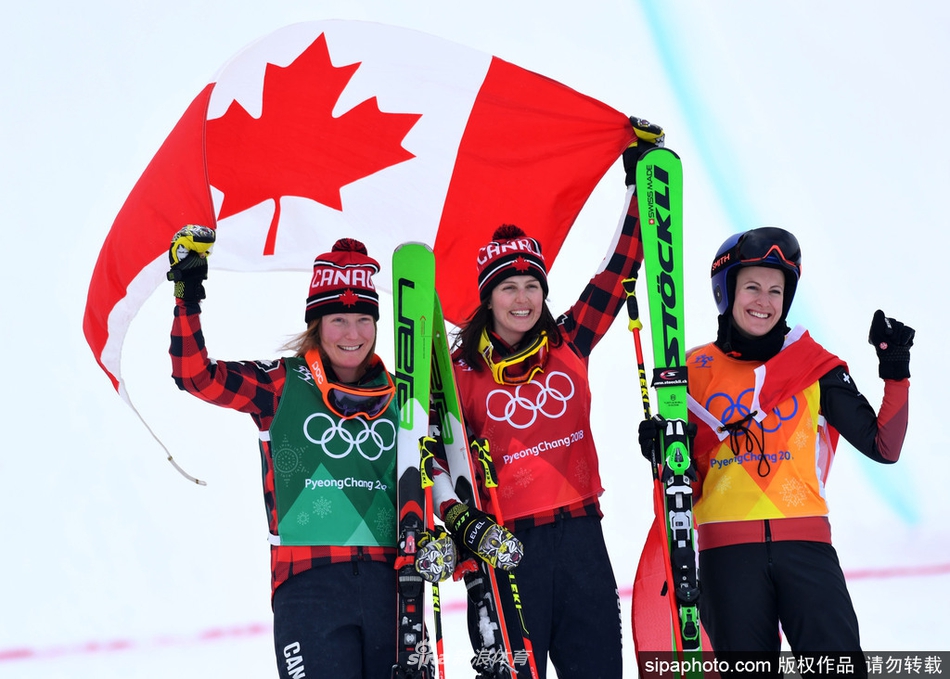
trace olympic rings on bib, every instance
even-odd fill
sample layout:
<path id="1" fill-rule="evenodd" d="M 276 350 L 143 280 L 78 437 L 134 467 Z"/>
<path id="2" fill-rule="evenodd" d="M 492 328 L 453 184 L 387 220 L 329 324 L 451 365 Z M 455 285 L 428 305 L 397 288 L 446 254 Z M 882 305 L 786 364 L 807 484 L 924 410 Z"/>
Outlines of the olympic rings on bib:
<path id="1" fill-rule="evenodd" d="M 539 413 L 550 419 L 557 419 L 566 412 L 568 403 L 575 393 L 575 387 L 570 377 L 565 372 L 553 371 L 545 375 L 544 380 L 534 380 L 528 383 L 519 385 L 513 390 L 507 389 L 496 389 L 491 391 L 486 398 L 486 410 L 489 417 L 495 421 L 506 422 L 515 429 L 525 429 L 533 425 L 537 419 Z"/>
<path id="2" fill-rule="evenodd" d="M 362 418 L 345 420 L 354 424 L 362 424 L 363 429 L 355 434 L 343 427 L 343 421 L 337 420 L 325 413 L 312 413 L 304 422 L 303 433 L 310 442 L 321 447 L 326 456 L 336 459 L 346 458 L 355 447 L 361 456 L 368 461 L 375 461 L 384 453 L 395 448 L 397 436 L 395 424 L 387 419 L 373 420 L 371 424 Z M 310 435 L 310 423 L 316 418 L 326 419 L 326 424 L 321 424 L 321 433 L 318 439 Z M 347 446 L 343 452 L 332 452 L 328 445 L 336 440 Z M 371 449 L 377 452 L 372 456 L 362 449 L 363 444 L 371 440 L 373 445 Z"/>
<path id="3" fill-rule="evenodd" d="M 718 392 L 709 397 L 705 405 L 707 411 L 716 416 L 713 407 L 714 402 L 721 399 L 728 403 L 719 418 L 722 423 L 727 423 L 735 419 L 741 419 L 750 415 L 751 411 L 751 405 L 754 390 L 750 388 L 741 392 L 736 400 L 732 399 L 731 395 L 722 392 Z M 792 419 L 797 415 L 799 406 L 797 398 L 792 396 L 792 412 L 786 416 L 776 407 L 761 424 L 763 430 L 767 433 L 772 433 L 779 430 L 784 422 Z M 748 401 L 750 405 L 746 405 L 743 401 Z"/>

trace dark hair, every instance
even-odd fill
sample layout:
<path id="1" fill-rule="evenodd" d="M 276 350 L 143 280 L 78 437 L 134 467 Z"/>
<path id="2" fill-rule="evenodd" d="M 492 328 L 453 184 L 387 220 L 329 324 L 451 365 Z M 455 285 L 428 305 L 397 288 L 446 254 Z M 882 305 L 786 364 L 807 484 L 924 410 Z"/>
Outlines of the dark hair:
<path id="1" fill-rule="evenodd" d="M 493 330 L 493 316 L 490 306 L 490 296 L 480 302 L 478 307 L 461 326 L 455 337 L 453 347 L 465 363 L 475 371 L 479 371 L 486 367 L 484 361 L 479 353 L 479 343 L 483 329 Z M 546 331 L 551 346 L 558 346 L 561 342 L 561 337 L 556 320 L 550 311 L 545 300 L 542 306 L 540 317 L 536 323 L 525 335 L 525 339 L 532 339 L 538 336 L 542 331 Z M 516 351 L 519 347 L 513 347 Z"/>

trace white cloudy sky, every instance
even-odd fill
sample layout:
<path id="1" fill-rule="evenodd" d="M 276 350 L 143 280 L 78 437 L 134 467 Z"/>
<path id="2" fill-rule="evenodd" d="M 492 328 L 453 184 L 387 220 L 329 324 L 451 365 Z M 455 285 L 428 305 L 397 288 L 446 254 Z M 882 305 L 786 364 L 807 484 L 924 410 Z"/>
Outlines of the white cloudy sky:
<path id="1" fill-rule="evenodd" d="M 919 331 L 912 364 L 911 426 L 900 465 L 879 469 L 842 445 L 829 486 L 835 540 L 852 589 L 868 650 L 948 650 L 950 627 L 933 613 L 933 594 L 950 586 L 950 532 L 942 519 L 943 389 L 950 376 L 938 350 L 947 327 L 944 285 L 949 221 L 942 207 L 950 180 L 950 134 L 947 130 L 950 10 L 943 2 L 844 3 L 720 0 L 513 3 L 490 0 L 469 4 L 372 0 L 264 3 L 245 0 L 149 3 L 37 1 L 6 8 L 0 32 L 3 93 L 0 105 L 0 215 L 7 236 L 3 271 L 8 441 L 1 459 L 0 677 L 123 677 L 276 676 L 270 642 L 269 575 L 254 429 L 250 421 L 179 395 L 168 378 L 167 334 L 171 316 L 171 291 L 158 291 L 133 324 L 122 363 L 133 401 L 185 469 L 209 481 L 204 489 L 185 483 L 163 459 L 164 453 L 96 365 L 80 331 L 86 288 L 100 246 L 124 198 L 185 107 L 225 61 L 251 41 L 286 24 L 334 17 L 407 26 L 476 48 L 559 80 L 622 111 L 659 121 L 684 161 L 686 179 L 688 343 L 710 339 L 716 316 L 708 288 L 708 264 L 718 244 L 732 231 L 765 224 L 789 227 L 801 239 L 806 267 L 791 320 L 806 323 L 820 342 L 849 361 L 853 376 L 875 406 L 882 392 L 866 330 L 876 307 L 909 323 Z M 649 474 L 631 442 L 638 411 L 631 342 L 620 320 L 593 356 L 595 431 L 606 481 L 605 525 L 618 582 L 629 589 L 650 515 Z M 270 358 L 300 319 L 307 274 L 245 276 L 212 272 L 217 308 L 207 330 L 211 351 L 221 358 Z M 607 175 L 590 200 L 551 275 L 554 311 L 565 309 L 599 262 L 620 211 L 623 173 L 618 166 Z M 467 676 L 459 588 L 446 587 L 450 676 Z"/>

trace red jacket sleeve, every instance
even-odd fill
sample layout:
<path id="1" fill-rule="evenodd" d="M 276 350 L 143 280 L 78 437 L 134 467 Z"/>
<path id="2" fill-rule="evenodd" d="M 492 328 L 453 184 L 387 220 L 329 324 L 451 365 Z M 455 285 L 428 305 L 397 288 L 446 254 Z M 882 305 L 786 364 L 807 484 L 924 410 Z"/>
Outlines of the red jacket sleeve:
<path id="1" fill-rule="evenodd" d="M 275 414 L 284 383 L 286 371 L 283 361 L 218 361 L 210 359 L 206 349 L 200 321 L 200 306 L 196 303 L 186 303 L 176 300 L 171 337 L 170 355 L 172 364 L 172 375 L 179 388 L 213 404 L 251 414 L 261 429 L 266 429 Z"/>

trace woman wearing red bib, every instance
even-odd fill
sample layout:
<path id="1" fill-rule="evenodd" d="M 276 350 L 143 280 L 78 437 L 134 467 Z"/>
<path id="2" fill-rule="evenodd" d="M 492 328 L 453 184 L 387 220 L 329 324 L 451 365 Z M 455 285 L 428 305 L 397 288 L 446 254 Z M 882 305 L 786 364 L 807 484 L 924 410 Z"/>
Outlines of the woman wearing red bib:
<path id="1" fill-rule="evenodd" d="M 693 508 L 700 549 L 701 617 L 717 656 L 754 652 L 770 659 L 777 674 L 782 631 L 795 655 L 834 654 L 835 663 L 850 652 L 854 668 L 841 670 L 854 677 L 866 674 L 856 617 L 832 541 L 824 489 L 839 434 L 871 460 L 887 464 L 898 460 L 907 426 L 910 352 L 915 330 L 876 311 L 868 337 L 880 359 L 879 375 L 884 379 L 884 400 L 878 414 L 858 390 L 844 362 L 817 344 L 801 326 L 790 330 L 785 321 L 801 274 L 801 251 L 796 237 L 781 228 L 763 227 L 732 236 L 719 248 L 712 266 L 712 288 L 720 314 L 717 340 L 688 353 L 690 420 L 698 426 L 692 453 L 699 474 Z M 653 444 L 656 423 L 648 420 L 641 428 L 641 442 L 647 456 Z"/>
<path id="2" fill-rule="evenodd" d="M 573 306 L 556 320 L 545 302 L 548 292 L 547 268 L 540 244 L 515 225 L 502 225 L 477 255 L 477 279 L 481 303 L 462 328 L 457 339 L 454 369 L 466 425 L 474 436 L 487 439 L 498 477 L 497 506 L 489 506 L 489 512 L 503 517 L 505 525 L 523 545 L 516 571 L 518 589 L 540 679 L 545 677 L 549 657 L 560 679 L 617 679 L 622 676 L 621 632 L 618 591 L 602 532 L 599 496 L 603 491 L 590 422 L 591 399 L 587 363 L 591 351 L 607 331 L 626 299 L 621 283 L 642 263 L 643 251 L 633 186 L 626 192 L 626 209 L 609 254 Z M 463 542 L 471 523 L 485 516 L 443 496 L 440 500 L 446 527 Z M 638 156 L 663 137 L 660 128 L 635 119 L 639 142 L 623 153 L 628 185 L 632 185 Z M 514 613 L 506 612 L 506 620 L 518 620 Z"/>
<path id="3" fill-rule="evenodd" d="M 393 380 L 375 352 L 380 303 L 372 279 L 380 267 L 358 240 L 342 239 L 315 260 L 305 314 L 306 329 L 286 347 L 294 354 L 269 361 L 212 361 L 207 354 L 200 319 L 207 260 L 216 233 L 207 227 L 188 225 L 176 234 L 171 246 L 169 279 L 174 281 L 176 301 L 171 348 L 173 377 L 180 388 L 207 402 L 251 415 L 259 431 L 260 460 L 271 553 L 275 653 L 280 677 L 324 676 L 339 679 L 373 679 L 390 676 L 397 657 L 396 560 L 396 446 L 398 418 Z M 415 567 L 428 581 L 444 578 L 454 569 L 454 544 L 446 537 L 421 541 Z"/>

